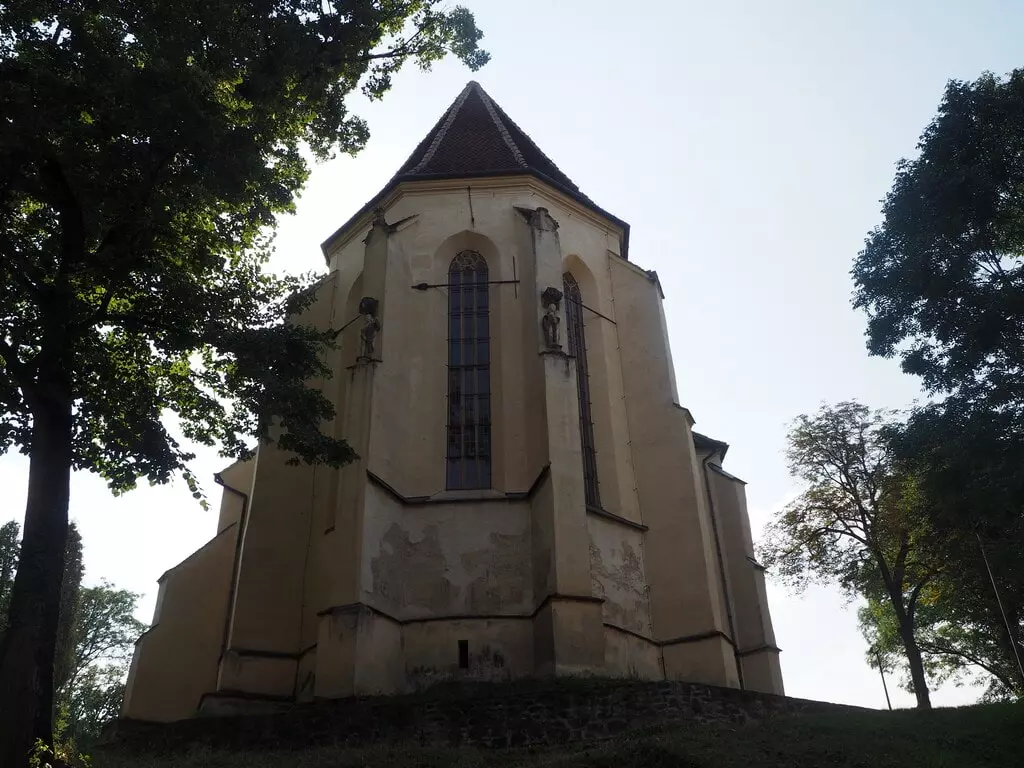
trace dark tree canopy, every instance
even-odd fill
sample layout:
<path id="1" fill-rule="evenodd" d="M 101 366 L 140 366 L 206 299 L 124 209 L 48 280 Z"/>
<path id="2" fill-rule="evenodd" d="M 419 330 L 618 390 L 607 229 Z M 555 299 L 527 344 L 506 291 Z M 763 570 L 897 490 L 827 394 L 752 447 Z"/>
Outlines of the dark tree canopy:
<path id="1" fill-rule="evenodd" d="M 368 136 L 365 124 L 346 110 L 345 97 L 360 85 L 372 98 L 384 95 L 394 71 L 409 58 L 426 67 L 452 49 L 474 69 L 486 61 L 471 14 L 462 9 L 441 11 L 434 0 L 376 0 L 231 3 L 215 0 L 166 4 L 115 1 L 61 2 L 5 2 L 0 15 L 0 248 L 0 448 L 32 445 L 33 401 L 53 397 L 74 402 L 74 463 L 106 476 L 115 490 L 130 489 L 138 476 L 161 482 L 187 467 L 190 454 L 168 434 L 162 415 L 174 410 L 185 437 L 203 444 L 219 442 L 232 457 L 246 452 L 250 436 L 268 437 L 266 414 L 277 415 L 286 430 L 282 445 L 308 461 L 342 462 L 350 455 L 346 445 L 320 434 L 317 425 L 331 414 L 331 404 L 303 383 L 326 372 L 316 354 L 331 336 L 282 322 L 287 312 L 301 307 L 303 281 L 275 279 L 262 272 L 276 215 L 292 211 L 295 194 L 307 177 L 306 146 L 319 158 L 360 149 Z"/>
<path id="2" fill-rule="evenodd" d="M 1003 80 L 988 73 L 974 82 L 950 81 L 936 117 L 920 137 L 918 158 L 900 161 L 893 188 L 884 201 L 882 225 L 871 233 L 854 266 L 855 305 L 868 313 L 868 346 L 873 355 L 900 355 L 906 372 L 921 376 L 927 388 L 935 392 L 991 393 L 1003 402 L 1024 400 L 1024 154 L 1024 70 L 1016 70 Z"/>
<path id="3" fill-rule="evenodd" d="M 9 521 L 0 527 L 0 637 L 6 627 L 7 614 L 20 548 L 20 525 L 15 521 Z"/>
<path id="4" fill-rule="evenodd" d="M 987 73 L 974 82 L 950 81 L 937 115 L 920 138 L 918 158 L 900 162 L 894 184 L 883 205 L 883 224 L 871 233 L 852 270 L 856 285 L 855 305 L 868 312 L 868 349 L 874 354 L 901 357 L 904 370 L 921 377 L 927 390 L 942 397 L 917 409 L 891 443 L 901 472 L 913 477 L 919 492 L 921 516 L 935 532 L 933 556 L 945 565 L 920 645 L 940 674 L 953 674 L 968 664 L 985 670 L 993 682 L 989 695 L 1020 695 L 1024 690 L 1024 676 L 1017 659 L 1024 656 L 1024 573 L 1020 565 L 1024 515 L 1024 241 L 1024 70 L 1016 70 L 1003 79 Z M 995 596 L 1001 592 L 1006 619 Z"/>

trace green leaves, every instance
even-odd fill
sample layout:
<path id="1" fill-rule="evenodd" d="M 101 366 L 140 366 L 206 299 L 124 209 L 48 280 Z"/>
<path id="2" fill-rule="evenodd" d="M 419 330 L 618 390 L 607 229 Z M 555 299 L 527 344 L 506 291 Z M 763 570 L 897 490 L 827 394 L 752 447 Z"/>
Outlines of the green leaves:
<path id="1" fill-rule="evenodd" d="M 869 236 L 852 272 L 857 286 L 854 304 L 868 312 L 868 346 L 872 354 L 901 357 L 904 371 L 921 377 L 926 388 L 944 399 L 917 409 L 892 443 L 901 471 L 915 478 L 920 514 L 934 531 L 930 555 L 944 563 L 944 571 L 935 585 L 934 623 L 923 622 L 921 647 L 937 674 L 957 676 L 967 667 L 981 668 L 992 682 L 989 694 L 1024 691 L 1012 646 L 1024 640 L 1024 573 L 1017 567 L 1024 523 L 1024 422 L 1024 144 L 1024 70 L 1016 70 L 1003 79 L 987 73 L 974 82 L 950 81 L 937 115 L 921 136 L 918 159 L 902 161 L 883 208 L 884 222 Z M 976 534 L 992 547 L 995 577 L 1005 595 L 1012 630 L 1006 631 L 977 548 Z"/>
<path id="2" fill-rule="evenodd" d="M 331 375 L 323 360 L 334 340 L 331 328 L 313 328 L 301 313 L 315 294 L 316 277 L 276 278 L 263 272 L 277 215 L 290 211 L 309 170 L 302 149 L 321 157 L 360 150 L 367 138 L 366 125 L 346 110 L 345 99 L 356 87 L 380 98 L 396 70 L 410 60 L 425 68 L 451 52 L 475 69 L 487 61 L 472 14 L 459 6 L 447 11 L 435 0 L 259 1 L 244 8 L 224 0 L 159 5 L 131 0 L 55 3 L 47 0 L 22 0 L 0 6 L 0 246 L 0 452 L 16 445 L 30 451 L 32 413 L 48 400 L 73 404 L 75 466 L 102 474 L 116 493 L 132 488 L 139 478 L 162 483 L 181 472 L 198 495 L 187 466 L 192 454 L 165 427 L 171 414 L 184 438 L 243 456 L 260 440 L 275 440 L 302 461 L 340 465 L 353 457 L 344 441 L 320 430 L 333 416 L 333 404 L 310 384 Z"/>
<path id="3" fill-rule="evenodd" d="M 800 590 L 809 579 L 838 584 L 849 596 L 865 598 L 876 608 L 861 617 L 876 635 L 884 635 L 886 612 L 891 612 L 920 707 L 930 707 L 923 663 L 915 638 L 916 612 L 926 591 L 945 565 L 931 555 L 928 544 L 934 533 L 922 512 L 916 479 L 895 463 L 890 443 L 902 428 L 892 412 L 874 411 L 856 402 L 844 402 L 833 406 L 823 405 L 816 414 L 798 416 L 788 436 L 791 473 L 805 481 L 805 489 L 767 529 L 761 560 L 782 581 Z"/>
<path id="4" fill-rule="evenodd" d="M 873 355 L 900 355 L 904 370 L 920 377 L 932 392 L 992 393 L 1002 402 L 1022 400 L 1024 367 L 1024 169 L 1024 70 L 1017 70 L 1002 80 L 988 73 L 973 83 L 950 81 L 936 119 L 925 129 L 919 143 L 920 157 L 899 163 L 893 188 L 884 201 L 882 225 L 871 233 L 852 270 L 856 286 L 855 305 L 868 313 L 868 346 Z"/>
<path id="5" fill-rule="evenodd" d="M 134 644 L 146 627 L 134 618 L 139 595 L 126 590 L 118 589 L 104 580 L 99 586 L 80 589 L 73 627 L 73 643 L 68 674 L 60 681 L 56 696 L 59 712 L 56 739 L 73 753 L 82 748 L 92 748 L 106 722 L 118 716 Z"/>

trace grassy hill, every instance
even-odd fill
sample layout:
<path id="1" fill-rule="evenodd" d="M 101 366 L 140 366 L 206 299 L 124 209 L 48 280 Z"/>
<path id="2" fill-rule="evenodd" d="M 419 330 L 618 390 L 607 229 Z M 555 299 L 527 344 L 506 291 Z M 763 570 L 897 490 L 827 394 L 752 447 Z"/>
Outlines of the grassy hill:
<path id="1" fill-rule="evenodd" d="M 602 741 L 559 748 L 488 751 L 472 749 L 443 749 L 390 745 L 361 749 L 318 747 L 283 752 L 202 750 L 163 756 L 99 751 L 93 758 L 93 768 L 365 768 L 476 767 L 514 768 L 530 766 L 561 768 L 806 768 L 838 766 L 853 768 L 970 768 L 1024 765 L 1024 705 L 996 704 L 921 712 L 909 710 L 893 712 L 856 711 L 788 717 L 737 726 L 688 724 L 645 730 Z"/>

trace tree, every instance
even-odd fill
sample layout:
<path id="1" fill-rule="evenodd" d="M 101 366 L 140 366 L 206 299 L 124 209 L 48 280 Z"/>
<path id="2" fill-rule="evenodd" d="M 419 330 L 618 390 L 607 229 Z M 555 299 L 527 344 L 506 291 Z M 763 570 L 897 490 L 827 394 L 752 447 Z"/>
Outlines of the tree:
<path id="1" fill-rule="evenodd" d="M 940 533 L 944 549 L 936 554 L 962 570 L 963 577 L 944 590 L 946 630 L 940 649 L 948 663 L 974 663 L 997 680 L 996 690 L 1020 692 L 1024 677 L 1017 659 L 1024 656 L 1024 588 L 1018 552 L 1024 525 L 1024 217 L 1024 164 L 1024 70 L 1016 70 L 1003 79 L 987 73 L 974 82 L 950 81 L 937 114 L 920 138 L 917 159 L 900 161 L 893 187 L 883 203 L 883 224 L 871 232 L 854 266 L 855 304 L 868 314 L 868 348 L 873 355 L 901 356 L 904 371 L 921 376 L 925 387 L 942 399 L 918 409 L 894 447 L 900 462 L 917 478 L 930 525 Z M 1005 596 L 1001 611 L 991 580 Z M 990 564 L 981 557 L 983 546 Z"/>
<path id="2" fill-rule="evenodd" d="M 51 714 L 46 702 L 51 689 L 65 545 L 70 472 L 74 468 L 97 472 L 119 493 L 131 489 L 139 478 L 163 483 L 180 474 L 196 496 L 202 495 L 188 468 L 189 449 L 168 431 L 162 416 L 174 412 L 184 439 L 219 446 L 231 457 L 248 455 L 255 440 L 272 441 L 301 461 L 339 465 L 353 457 L 347 444 L 320 431 L 334 411 L 326 397 L 305 382 L 330 375 L 320 355 L 333 341 L 334 331 L 305 326 L 295 317 L 311 300 L 310 279 L 274 278 L 263 271 L 277 214 L 289 212 L 308 172 L 307 154 L 323 159 L 336 151 L 356 152 L 367 139 L 366 125 L 346 111 L 345 97 L 359 87 L 372 98 L 383 97 L 396 70 L 409 59 L 426 68 L 451 51 L 474 69 L 487 61 L 472 14 L 462 8 L 442 9 L 435 0 L 256 0 L 243 7 L 226 0 L 156 4 L 134 0 L 22 0 L 0 4 L 0 394 L 0 452 L 16 445 L 31 454 L 24 533 L 0 659 L 0 765 L 19 766 L 37 738 L 51 743 Z"/>
<path id="3" fill-rule="evenodd" d="M 118 716 L 134 644 L 146 627 L 134 617 L 140 595 L 118 588 L 104 581 L 99 586 L 82 589 L 78 598 L 73 637 L 73 651 L 67 677 L 56 693 L 60 711 L 58 741 L 69 747 L 72 754 L 83 748 L 87 750 L 99 736 L 103 724 Z"/>
<path id="4" fill-rule="evenodd" d="M 20 549 L 20 525 L 15 521 L 9 521 L 0 527 L 0 637 L 6 627 L 6 619 L 17 561 Z"/>
<path id="5" fill-rule="evenodd" d="M 915 634 L 929 680 L 935 683 L 953 682 L 959 685 L 980 685 L 985 687 L 983 699 L 1000 700 L 1020 697 L 1024 690 L 1015 657 L 1007 642 L 1007 634 L 980 559 L 977 545 L 968 540 L 954 540 L 942 546 L 943 570 L 929 585 L 919 599 L 915 616 Z M 902 644 L 895 615 L 888 602 L 870 598 L 858 613 L 862 632 L 872 648 L 866 657 L 872 666 L 879 665 L 874 650 L 878 650 L 884 669 L 906 668 Z M 912 691 L 910 676 L 903 679 L 903 685 Z M 1022 540 L 1019 535 L 1014 543 L 1019 553 Z"/>
<path id="6" fill-rule="evenodd" d="M 1024 189 L 1024 70 L 1016 70 L 1005 81 L 987 73 L 973 83 L 953 81 L 948 84 L 937 115 L 920 138 L 918 158 L 899 162 L 895 182 L 883 205 L 883 224 L 871 232 L 854 266 L 855 304 L 868 314 L 868 348 L 873 355 L 900 355 L 905 372 L 921 376 L 929 391 L 975 396 L 981 392 L 1001 403 L 1024 403 L 1024 208 L 1020 205 Z"/>
<path id="7" fill-rule="evenodd" d="M 937 534 L 933 539 L 933 557 L 945 562 L 947 574 L 940 582 L 939 600 L 940 632 L 924 648 L 942 656 L 942 666 L 947 670 L 971 666 L 984 670 L 992 681 L 987 697 L 1024 695 L 1024 672 L 1019 659 L 1024 659 L 1024 564 L 1019 556 L 1024 549 L 1024 518 L 1021 514 L 1021 501 L 1024 497 L 1024 412 L 1016 408 L 993 408 L 983 401 L 967 402 L 959 395 L 915 410 L 903 431 L 891 442 L 898 463 L 917 478 L 923 504 L 919 508 Z"/>
<path id="8" fill-rule="evenodd" d="M 70 523 L 65 551 L 65 563 L 60 596 L 59 615 L 54 666 L 54 690 L 58 691 L 70 679 L 75 651 L 75 637 L 82 579 L 84 574 L 82 539 L 74 523 Z"/>
<path id="9" fill-rule="evenodd" d="M 914 513 L 916 491 L 912 480 L 895 472 L 886 432 L 897 424 L 890 412 L 873 411 L 856 402 L 847 402 L 822 407 L 815 415 L 798 417 L 788 436 L 787 456 L 791 473 L 808 485 L 768 528 L 762 555 L 764 561 L 783 581 L 800 590 L 810 579 L 838 583 L 847 593 L 889 603 L 893 611 L 919 708 L 931 707 L 921 652 L 915 637 L 915 618 L 922 592 L 935 577 L 939 569 L 921 558 L 929 532 Z"/>

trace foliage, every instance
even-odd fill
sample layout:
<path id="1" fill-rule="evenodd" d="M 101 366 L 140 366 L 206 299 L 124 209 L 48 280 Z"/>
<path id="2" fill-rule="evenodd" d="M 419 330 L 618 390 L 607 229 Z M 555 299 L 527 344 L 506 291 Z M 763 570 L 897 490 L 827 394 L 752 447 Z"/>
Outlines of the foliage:
<path id="1" fill-rule="evenodd" d="M 79 596 L 74 633 L 73 653 L 69 676 L 56 695 L 60 711 L 56 736 L 59 743 L 74 745 L 75 749 L 92 748 L 104 723 L 118 716 L 135 642 L 146 627 L 134 617 L 140 595 L 120 589 L 103 580 L 99 586 L 82 589 Z"/>
<path id="2" fill-rule="evenodd" d="M 60 681 L 66 679 L 66 670 L 70 664 L 70 658 L 73 651 L 72 636 L 75 619 L 75 608 L 83 572 L 81 537 L 75 524 L 71 522 L 65 552 L 65 570 L 62 583 L 57 657 L 55 661 L 55 680 Z M 7 615 L 20 548 L 20 525 L 15 521 L 10 521 L 0 527 L 0 636 L 5 628 Z"/>
<path id="3" fill-rule="evenodd" d="M 929 706 L 926 678 L 914 635 L 915 615 L 923 593 L 939 569 L 923 557 L 931 531 L 917 513 L 919 493 L 912 477 L 895 472 L 888 432 L 899 427 L 892 413 L 872 410 L 852 401 L 822 407 L 815 415 L 798 417 L 789 434 L 787 456 L 791 473 L 807 485 L 768 528 L 762 554 L 763 562 L 785 583 L 800 590 L 809 579 L 838 584 L 850 595 L 888 601 L 896 615 L 905 657 L 910 667 L 919 706 Z"/>
<path id="4" fill-rule="evenodd" d="M 331 404 L 303 382 L 328 373 L 316 355 L 332 335 L 281 322 L 304 301 L 292 295 L 310 281 L 273 278 L 262 273 L 276 214 L 288 212 L 308 172 L 303 146 L 322 159 L 337 150 L 356 152 L 368 138 L 364 123 L 348 113 L 343 100 L 360 83 L 371 98 L 383 96 L 397 67 L 410 58 L 426 68 L 451 48 L 474 68 L 486 61 L 471 14 L 460 8 L 443 12 L 434 0 L 363 0 L 342 5 L 308 0 L 254 3 L 240 13 L 236 3 L 203 1 L 160 7 L 132 2 L 57 3 L 41 0 L 0 6 L 0 212 L 0 414 L 0 448 L 31 445 L 32 400 L 56 385 L 75 401 L 75 465 L 101 473 L 118 492 L 132 487 L 140 475 L 161 483 L 186 467 L 191 454 L 169 434 L 160 416 L 174 410 L 186 438 L 205 444 L 219 443 L 234 457 L 248 451 L 247 436 L 271 437 L 266 413 L 279 416 L 286 431 L 279 441 L 308 461 L 342 462 L 351 455 L 344 443 L 320 434 L 318 424 L 331 415 Z M 42 364 L 50 357 L 63 363 L 51 382 Z"/>
<path id="5" fill-rule="evenodd" d="M 1018 161 L 1024 150 L 1024 70 L 1016 70 L 1003 80 L 988 73 L 974 82 L 950 81 L 937 115 L 921 136 L 917 159 L 900 161 L 893 187 L 883 203 L 883 224 L 871 233 L 853 268 L 856 290 L 855 305 L 867 311 L 869 347 L 873 355 L 901 355 L 904 371 L 920 376 L 931 392 L 983 393 L 1001 402 L 1020 402 L 1024 396 L 1024 212 L 1024 166 Z"/>
<path id="6" fill-rule="evenodd" d="M 12 520 L 0 527 L 0 636 L 6 626 L 7 615 L 20 546 L 20 527 L 18 523 Z"/>
<path id="7" fill-rule="evenodd" d="M 82 538 L 73 521 L 69 526 L 69 531 L 65 551 L 65 565 L 61 589 L 60 610 L 54 671 L 54 688 L 57 692 L 65 685 L 72 675 L 76 643 L 74 635 L 77 631 L 81 584 L 84 573 Z"/>
<path id="8" fill-rule="evenodd" d="M 942 619 L 934 636 L 923 638 L 922 649 L 935 656 L 945 671 L 958 677 L 968 667 L 983 671 L 988 684 L 987 699 L 1024 695 L 1024 679 L 1017 658 L 1024 655 L 1024 566 L 1019 553 L 1024 550 L 1024 523 L 1019 500 L 1024 498 L 1024 436 L 1021 412 L 1014 408 L 992 409 L 981 403 L 965 403 L 961 396 L 914 411 L 905 430 L 892 442 L 900 465 L 917 477 L 924 501 L 922 512 L 939 535 L 933 541 L 933 556 L 946 563 L 946 574 L 938 580 L 937 615 Z M 1002 609 L 994 591 L 993 578 L 1002 600 Z M 1014 628 L 1012 643 L 1006 627 Z M 981 556 L 983 546 L 988 562 Z"/>
<path id="9" fill-rule="evenodd" d="M 882 225 L 871 233 L 852 270 L 856 285 L 855 305 L 868 313 L 868 346 L 872 354 L 901 357 L 904 371 L 921 376 L 927 389 L 943 398 L 916 410 L 892 445 L 902 472 L 913 476 L 920 492 L 922 516 L 936 533 L 931 555 L 947 565 L 936 587 L 935 624 L 922 623 L 921 646 L 936 673 L 961 678 L 966 668 L 982 669 L 989 684 L 988 698 L 1022 694 L 1024 682 L 1016 657 L 1024 654 L 1024 568 L 1019 557 L 1024 529 L 1024 279 L 1024 167 L 1024 70 L 1016 70 L 1003 79 L 987 73 L 974 82 L 949 82 L 937 115 L 920 137 L 918 158 L 899 163 L 893 188 L 884 201 Z M 1009 634 L 979 549 L 984 543 L 1010 624 Z"/>

